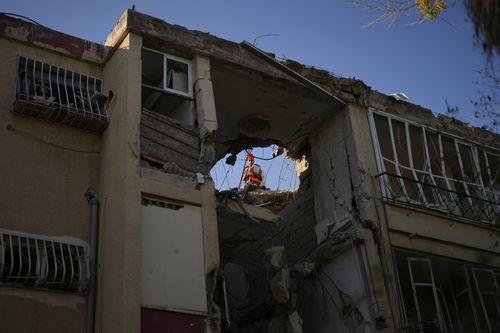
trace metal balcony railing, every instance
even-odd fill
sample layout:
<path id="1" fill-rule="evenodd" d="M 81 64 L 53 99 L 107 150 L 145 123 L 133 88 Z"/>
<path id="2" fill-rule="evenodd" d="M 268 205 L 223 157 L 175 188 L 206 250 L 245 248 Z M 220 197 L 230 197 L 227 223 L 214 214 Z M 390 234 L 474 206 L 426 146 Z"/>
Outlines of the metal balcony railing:
<path id="1" fill-rule="evenodd" d="M 478 196 L 470 195 L 446 188 L 385 172 L 375 176 L 381 179 L 382 195 L 385 200 L 392 201 L 439 212 L 451 216 L 465 218 L 472 221 L 493 226 L 500 227 L 500 204 L 490 199 L 496 197 L 493 189 L 485 189 L 477 192 Z"/>
<path id="2" fill-rule="evenodd" d="M 48 237 L 23 233 L 15 231 L 0 229 L 0 283 L 14 285 L 82 292 L 86 290 L 89 279 L 88 245 L 82 241 L 74 240 L 59 240 L 54 237 Z"/>
<path id="3" fill-rule="evenodd" d="M 101 132 L 107 127 L 109 120 L 107 109 L 107 97 L 102 94 L 102 80 L 29 58 L 19 57 L 17 74 L 16 95 L 13 111 L 20 114 L 28 115 L 69 126 L 91 131 Z"/>

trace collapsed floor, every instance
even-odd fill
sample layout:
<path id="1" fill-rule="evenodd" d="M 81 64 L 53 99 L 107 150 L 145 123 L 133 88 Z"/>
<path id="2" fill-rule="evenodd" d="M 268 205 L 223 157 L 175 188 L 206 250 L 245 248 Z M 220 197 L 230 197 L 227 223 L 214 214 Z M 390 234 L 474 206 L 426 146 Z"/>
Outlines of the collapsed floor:
<path id="1" fill-rule="evenodd" d="M 363 331 L 365 325 L 363 315 L 354 301 L 352 296 L 340 289 L 329 275 L 329 267 L 321 268 L 321 262 L 333 252 L 341 252 L 346 246 L 346 239 L 350 240 L 349 231 L 340 231 L 341 237 L 334 238 L 318 247 L 315 229 L 314 198 L 313 193 L 311 171 L 308 170 L 300 175 L 300 188 L 295 191 L 275 191 L 258 190 L 250 193 L 243 203 L 237 196 L 230 196 L 219 193 L 217 216 L 218 220 L 221 261 L 216 297 L 216 302 L 221 310 L 222 332 L 291 332 L 316 331 L 317 319 L 308 307 L 312 298 L 325 297 L 325 292 L 330 294 L 324 306 L 328 308 L 335 304 L 339 312 L 339 318 L 323 318 L 320 322 L 339 319 L 352 328 L 352 332 Z M 321 286 L 323 295 L 318 294 L 317 285 Z M 304 315 L 312 319 L 308 322 L 302 320 Z"/>
<path id="2" fill-rule="evenodd" d="M 218 220 L 221 261 L 220 279 L 217 303 L 222 308 L 222 332 L 289 332 L 287 325 L 296 326 L 295 332 L 300 332 L 299 317 L 296 311 L 296 295 L 290 295 L 290 285 L 298 285 L 294 278 L 290 279 L 289 264 L 299 261 L 303 255 L 313 250 L 316 246 L 314 203 L 310 172 L 305 172 L 300 176 L 301 185 L 297 191 L 282 191 L 254 190 L 247 195 L 244 202 L 238 198 L 219 194 L 217 213 Z"/>

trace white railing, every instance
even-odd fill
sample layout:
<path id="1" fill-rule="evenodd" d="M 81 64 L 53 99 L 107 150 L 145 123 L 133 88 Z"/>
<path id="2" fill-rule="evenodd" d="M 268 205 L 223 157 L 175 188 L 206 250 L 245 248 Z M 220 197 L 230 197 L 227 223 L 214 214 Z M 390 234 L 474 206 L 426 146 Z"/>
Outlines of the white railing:
<path id="1" fill-rule="evenodd" d="M 14 106 L 14 112 L 25 114 L 51 121 L 62 123 L 69 126 L 102 132 L 106 127 L 109 121 L 107 109 L 107 97 L 102 94 L 102 80 L 97 78 L 32 59 L 23 57 L 18 57 L 18 64 L 16 94 L 16 102 Z"/>
<path id="2" fill-rule="evenodd" d="M 42 288 L 56 289 L 79 292 L 85 292 L 89 279 L 88 244 L 80 240 L 67 237 L 50 237 L 25 233 L 0 228 L 0 283 L 10 285 L 18 285 Z"/>

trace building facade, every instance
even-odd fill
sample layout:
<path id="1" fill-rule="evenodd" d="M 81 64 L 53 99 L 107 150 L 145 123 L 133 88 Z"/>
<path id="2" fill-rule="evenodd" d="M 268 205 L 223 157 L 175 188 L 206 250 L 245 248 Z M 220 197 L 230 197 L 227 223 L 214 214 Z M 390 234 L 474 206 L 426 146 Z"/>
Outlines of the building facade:
<path id="1" fill-rule="evenodd" d="M 493 332 L 500 331 L 500 138 L 495 134 L 443 116 L 437 117 L 424 108 L 374 91 L 358 80 L 338 78 L 326 72 L 288 60 L 283 62 L 245 42 L 238 44 L 201 32 L 188 30 L 132 10 L 125 11 L 103 46 L 0 14 L 1 85 L 0 104 L 0 144 L 4 153 L 0 162 L 0 310 L 2 330 L 9 332 L 208 332 Z M 208 173 L 219 159 L 242 150 L 271 144 L 284 146 L 300 172 L 300 187 L 289 196 L 271 192 L 244 203 L 235 191 L 217 192 Z M 280 209 L 269 208 L 279 202 Z"/>

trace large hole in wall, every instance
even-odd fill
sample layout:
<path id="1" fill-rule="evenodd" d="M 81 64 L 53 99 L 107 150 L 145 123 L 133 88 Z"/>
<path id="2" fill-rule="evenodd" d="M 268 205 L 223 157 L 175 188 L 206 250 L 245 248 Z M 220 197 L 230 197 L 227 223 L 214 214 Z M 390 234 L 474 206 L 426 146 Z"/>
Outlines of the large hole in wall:
<path id="1" fill-rule="evenodd" d="M 289 262 L 296 261 L 316 245 L 314 206 L 310 167 L 305 157 L 298 159 L 288 155 L 286 151 L 273 144 L 266 147 L 255 147 L 223 156 L 212 168 L 211 175 L 214 180 L 218 191 L 217 216 L 220 258 L 220 266 L 214 300 L 221 310 L 221 332 L 265 332 L 276 311 L 276 304 L 286 304 L 289 299 L 288 287 L 281 288 L 288 282 L 288 271 L 284 271 L 270 264 L 271 256 L 269 250 L 273 249 L 277 254 L 273 262 L 278 261 L 284 266 Z M 248 161 L 247 157 L 250 152 L 264 173 L 262 186 L 251 191 L 245 197 L 243 174 Z"/>
<path id="2" fill-rule="evenodd" d="M 261 182 L 258 189 L 274 191 L 296 191 L 300 184 L 299 173 L 308 167 L 306 160 L 300 161 L 289 157 L 286 150 L 276 145 L 272 145 L 265 147 L 255 147 L 243 150 L 236 154 L 227 154 L 217 162 L 211 170 L 210 174 L 214 181 L 216 189 L 220 191 L 235 189 L 242 189 L 245 185 L 249 178 L 244 179 L 246 167 L 247 169 L 250 163 L 248 158 L 249 154 L 254 155 L 254 168 L 261 170 Z"/>

